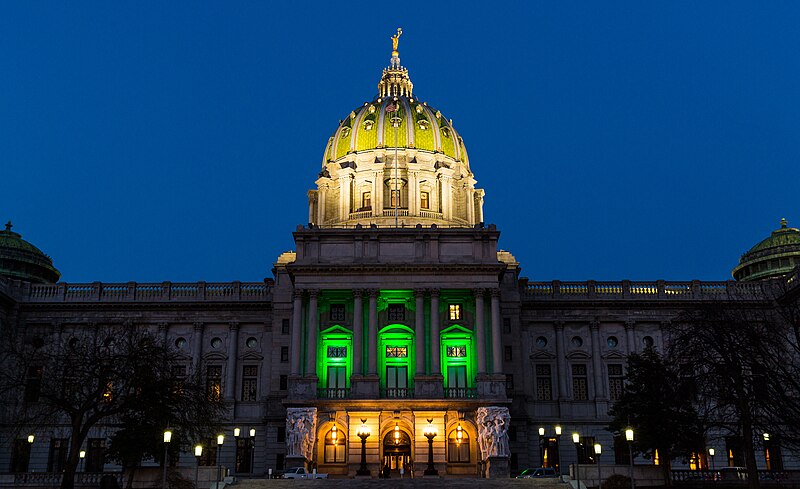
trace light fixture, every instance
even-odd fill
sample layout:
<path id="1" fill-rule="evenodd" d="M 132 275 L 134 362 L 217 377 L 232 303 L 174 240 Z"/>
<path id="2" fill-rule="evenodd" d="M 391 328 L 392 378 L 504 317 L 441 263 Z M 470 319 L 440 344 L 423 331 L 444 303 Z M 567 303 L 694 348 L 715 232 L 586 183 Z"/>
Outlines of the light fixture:
<path id="1" fill-rule="evenodd" d="M 170 428 L 168 428 L 164 431 L 163 436 L 163 442 L 165 443 L 169 443 L 171 442 L 172 432 Z"/>
<path id="2" fill-rule="evenodd" d="M 457 444 L 461 444 L 463 436 L 463 432 L 460 422 L 457 426 L 456 433 L 456 438 Z"/>
<path id="3" fill-rule="evenodd" d="M 708 454 L 712 457 L 716 456 L 715 455 L 715 449 L 712 447 L 708 449 Z"/>
<path id="4" fill-rule="evenodd" d="M 335 444 L 337 440 L 337 428 L 335 424 L 334 424 L 331 430 L 331 437 Z"/>
<path id="5" fill-rule="evenodd" d="M 224 441 L 224 434 L 219 434 L 217 437 L 217 445 L 223 445 Z"/>
<path id="6" fill-rule="evenodd" d="M 251 428 L 249 431 L 249 434 L 251 438 L 255 438 L 256 434 L 256 430 L 255 428 Z"/>
<path id="7" fill-rule="evenodd" d="M 539 427 L 538 429 L 538 433 L 540 437 L 543 437 L 545 434 L 545 428 L 543 427 Z"/>
<path id="8" fill-rule="evenodd" d="M 84 450 L 80 450 L 79 453 L 79 457 L 80 459 L 84 459 L 86 456 L 86 451 Z"/>
<path id="9" fill-rule="evenodd" d="M 600 443 L 595 443 L 594 446 L 594 451 L 597 456 L 601 455 L 602 447 Z"/>
<path id="10" fill-rule="evenodd" d="M 767 432 L 763 433 L 763 437 L 764 441 L 768 441 L 770 440 L 770 436 L 769 433 L 765 433 Z"/>
<path id="11" fill-rule="evenodd" d="M 574 444 L 579 444 L 580 442 L 580 435 L 576 432 L 575 431 L 572 435 L 572 439 Z"/>
<path id="12" fill-rule="evenodd" d="M 195 457 L 201 457 L 202 455 L 203 448 L 202 445 L 197 445 L 194 447 L 194 451 Z"/>
<path id="13" fill-rule="evenodd" d="M 394 429 L 394 435 L 395 444 L 399 444 L 400 434 L 399 424 L 396 421 L 396 425 Z"/>
<path id="14" fill-rule="evenodd" d="M 627 442 L 633 442 L 634 440 L 634 431 L 631 427 L 625 429 L 625 437 Z"/>
<path id="15" fill-rule="evenodd" d="M 241 432 L 240 428 L 236 427 L 235 429 L 234 427 L 234 437 L 238 438 L 240 436 L 240 432 Z"/>
<path id="16" fill-rule="evenodd" d="M 27 436 L 27 440 L 29 444 L 32 444 L 34 442 L 35 436 L 36 435 L 30 434 Z"/>
<path id="17" fill-rule="evenodd" d="M 555 428 L 555 432 L 556 436 L 561 436 L 562 432 L 562 429 L 560 425 L 556 425 Z"/>

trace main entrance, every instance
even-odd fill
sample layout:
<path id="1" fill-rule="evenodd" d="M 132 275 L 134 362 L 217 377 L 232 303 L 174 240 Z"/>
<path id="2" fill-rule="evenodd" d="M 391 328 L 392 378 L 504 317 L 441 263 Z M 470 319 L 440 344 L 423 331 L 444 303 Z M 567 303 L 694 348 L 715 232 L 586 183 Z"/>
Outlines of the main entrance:
<path id="1" fill-rule="evenodd" d="M 401 431 L 397 425 L 393 430 L 386 434 L 383 440 L 383 457 L 382 472 L 387 466 L 393 476 L 399 476 L 401 468 L 406 476 L 412 476 L 411 440 L 407 432 Z"/>

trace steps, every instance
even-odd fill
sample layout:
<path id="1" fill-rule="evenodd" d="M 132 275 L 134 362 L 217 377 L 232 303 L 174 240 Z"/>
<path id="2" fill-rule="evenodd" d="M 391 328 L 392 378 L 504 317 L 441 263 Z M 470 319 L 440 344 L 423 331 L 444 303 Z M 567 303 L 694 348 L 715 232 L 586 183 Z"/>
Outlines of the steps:
<path id="1" fill-rule="evenodd" d="M 391 479 L 343 479 L 311 480 L 249 479 L 239 481 L 229 489 L 281 489 L 290 488 L 294 489 L 341 488 L 354 489 L 367 488 L 376 489 L 380 488 L 437 489 L 498 488 L 532 488 L 555 489 L 569 489 L 568 485 L 561 482 L 557 479 L 501 479 L 497 480 L 456 478 L 425 478 L 405 479 L 395 478 Z"/>

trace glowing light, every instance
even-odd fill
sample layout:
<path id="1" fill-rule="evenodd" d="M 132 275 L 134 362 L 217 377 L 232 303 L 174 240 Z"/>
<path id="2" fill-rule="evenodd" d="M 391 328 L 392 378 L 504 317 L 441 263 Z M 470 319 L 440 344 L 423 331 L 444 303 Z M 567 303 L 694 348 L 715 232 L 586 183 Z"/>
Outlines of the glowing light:
<path id="1" fill-rule="evenodd" d="M 631 428 L 627 428 L 625 431 L 625 435 L 626 441 L 630 442 L 634 441 L 634 430 Z"/>
<path id="2" fill-rule="evenodd" d="M 562 432 L 562 428 L 560 425 L 556 425 L 555 428 L 555 432 L 556 436 L 561 436 Z"/>
<path id="3" fill-rule="evenodd" d="M 237 437 L 237 439 L 240 435 L 241 429 L 237 427 L 238 428 L 234 428 L 234 437 Z"/>
<path id="4" fill-rule="evenodd" d="M 217 437 L 217 444 L 219 445 L 223 445 L 224 441 L 224 434 L 219 434 Z"/>
<path id="5" fill-rule="evenodd" d="M 573 443 L 578 444 L 580 441 L 580 435 L 576 432 L 572 434 L 572 437 Z"/>
<path id="6" fill-rule="evenodd" d="M 196 445 L 194 448 L 194 453 L 197 458 L 201 457 L 202 455 L 203 448 L 202 445 Z"/>
<path id="7" fill-rule="evenodd" d="M 540 437 L 543 437 L 545 434 L 545 429 L 544 427 L 540 427 L 538 430 L 538 433 Z"/>
<path id="8" fill-rule="evenodd" d="M 163 439 L 164 443 L 169 443 L 171 442 L 172 432 L 170 429 L 166 429 L 163 434 Z"/>
<path id="9" fill-rule="evenodd" d="M 32 444 L 34 442 L 35 436 L 36 435 L 30 434 L 27 438 L 28 443 Z"/>
<path id="10" fill-rule="evenodd" d="M 251 438 L 254 438 L 256 435 L 256 430 L 255 428 L 251 428 L 249 431 L 249 434 Z"/>

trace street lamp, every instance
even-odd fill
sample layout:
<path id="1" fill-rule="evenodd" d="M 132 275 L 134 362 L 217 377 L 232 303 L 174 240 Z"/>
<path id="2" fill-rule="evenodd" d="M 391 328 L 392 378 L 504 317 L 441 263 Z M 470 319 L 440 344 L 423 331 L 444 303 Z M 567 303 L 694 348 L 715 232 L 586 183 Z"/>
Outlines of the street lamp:
<path id="1" fill-rule="evenodd" d="M 562 433 L 562 428 L 559 424 L 554 427 L 556 438 L 556 451 L 557 455 L 556 466 L 557 471 L 560 475 L 561 464 L 560 466 L 560 437 Z"/>
<path id="2" fill-rule="evenodd" d="M 167 470 L 168 460 L 168 448 L 170 441 L 171 443 L 172 432 L 170 428 L 166 428 L 163 433 L 164 451 L 164 463 L 162 483 L 162 488 L 166 489 Z"/>
<path id="3" fill-rule="evenodd" d="M 199 468 L 203 449 L 202 445 L 197 444 L 194 448 L 194 454 L 196 458 L 196 463 L 195 484 L 195 488 L 199 487 L 198 483 L 199 477 Z"/>
<path id="4" fill-rule="evenodd" d="M 217 450 L 216 455 L 218 468 L 217 466 L 217 483 L 216 487 L 218 488 L 221 480 L 221 449 L 224 442 L 224 434 L 219 434 L 217 437 Z"/>
<path id="5" fill-rule="evenodd" d="M 709 447 L 711 448 L 708 448 L 708 454 L 711 460 L 712 472 L 715 472 L 715 461 L 714 463 L 715 450 L 713 447 Z"/>
<path id="6" fill-rule="evenodd" d="M 27 437 L 27 441 L 30 445 L 31 444 L 33 443 L 35 439 L 35 435 L 33 434 L 29 434 Z"/>
<path id="7" fill-rule="evenodd" d="M 433 440 L 437 434 L 436 428 L 432 424 L 433 418 L 427 418 L 428 424 L 424 431 L 424 435 L 428 440 L 429 447 L 428 458 L 428 466 L 424 472 L 424 475 L 437 476 L 439 472 L 435 469 L 433 461 Z"/>
<path id="8" fill-rule="evenodd" d="M 545 428 L 543 427 L 539 427 L 538 429 L 539 439 L 540 451 L 541 467 L 545 467 L 545 462 L 544 455 L 545 451 L 544 444 Z"/>
<path id="9" fill-rule="evenodd" d="M 81 464 L 81 469 L 84 469 L 83 465 L 84 465 L 83 463 L 86 456 L 86 451 L 84 450 L 80 450 L 79 453 L 79 457 Z"/>
<path id="10" fill-rule="evenodd" d="M 629 447 L 630 468 L 629 473 L 631 481 L 631 488 L 635 489 L 634 468 L 634 461 L 632 453 L 632 446 L 634 439 L 634 432 L 633 428 L 629 427 L 625 431 L 625 437 Z"/>
<path id="11" fill-rule="evenodd" d="M 576 431 L 572 435 L 572 440 L 575 446 L 576 450 L 576 462 L 575 466 L 576 480 L 576 489 L 580 489 L 580 476 L 579 472 L 580 450 L 580 436 Z"/>
<path id="12" fill-rule="evenodd" d="M 256 429 L 252 427 L 249 431 L 250 439 L 250 449 L 251 447 L 250 454 L 250 472 L 255 474 L 254 467 L 255 444 L 256 438 Z"/>
<path id="13" fill-rule="evenodd" d="M 598 488 L 600 488 L 601 482 L 601 476 L 600 457 L 602 449 L 602 447 L 600 443 L 595 443 L 594 446 L 594 452 L 596 456 L 596 461 L 598 469 Z"/>
<path id="14" fill-rule="evenodd" d="M 360 467 L 356 473 L 356 475 L 361 476 L 369 476 L 370 473 L 366 465 L 366 439 L 370 436 L 370 432 L 369 428 L 366 424 L 366 418 L 361 418 L 361 425 L 357 433 L 361 440 L 361 458 Z"/>

